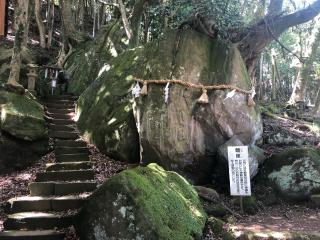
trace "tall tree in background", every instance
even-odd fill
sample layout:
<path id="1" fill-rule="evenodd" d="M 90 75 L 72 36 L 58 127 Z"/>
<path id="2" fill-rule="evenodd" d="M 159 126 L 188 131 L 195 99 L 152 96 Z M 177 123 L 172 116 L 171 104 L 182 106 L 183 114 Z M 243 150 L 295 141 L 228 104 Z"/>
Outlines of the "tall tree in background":
<path id="1" fill-rule="evenodd" d="M 29 0 L 25 0 L 21 1 L 18 1 L 15 10 L 15 39 L 14 44 L 13 53 L 10 65 L 10 73 L 8 81 L 8 84 L 13 85 L 19 85 L 20 72 L 21 66 L 21 55 L 24 37 L 27 30 L 28 15 L 29 9 Z"/>
<path id="2" fill-rule="evenodd" d="M 45 26 L 42 19 L 41 14 L 41 2 L 43 1 L 38 0 L 34 0 L 34 8 L 35 16 L 39 32 L 40 42 L 40 46 L 43 48 L 47 47 L 46 46 L 46 31 Z"/>
<path id="3" fill-rule="evenodd" d="M 298 73 L 294 87 L 289 101 L 289 104 L 295 104 L 296 102 L 303 101 L 305 100 L 306 90 L 307 83 L 310 78 L 311 72 L 312 72 L 313 64 L 316 58 L 318 47 L 319 49 L 320 41 L 320 30 L 318 30 L 314 38 L 314 40 L 311 46 L 311 50 L 309 56 L 307 56 L 302 64 L 301 68 Z"/>

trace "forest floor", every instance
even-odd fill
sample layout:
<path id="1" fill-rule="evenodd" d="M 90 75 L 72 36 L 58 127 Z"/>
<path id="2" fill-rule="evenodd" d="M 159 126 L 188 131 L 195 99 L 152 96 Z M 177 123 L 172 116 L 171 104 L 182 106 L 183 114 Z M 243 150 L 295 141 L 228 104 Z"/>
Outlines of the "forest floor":
<path id="1" fill-rule="evenodd" d="M 252 191 L 257 201 L 257 210 L 253 215 L 240 213 L 239 203 L 236 199 L 229 196 L 221 196 L 225 205 L 226 205 L 237 215 L 222 218 L 227 223 L 224 227 L 225 230 L 232 232 L 234 236 L 247 236 L 240 239 L 292 239 L 287 235 L 291 233 L 306 236 L 311 236 L 314 238 L 302 238 L 305 239 L 320 239 L 320 231 L 319 227 L 320 219 L 320 209 L 310 202 L 298 203 L 289 203 L 278 197 L 270 187 L 262 186 L 257 184 L 253 180 L 252 187 Z M 272 111 L 263 107 L 263 143 L 259 146 L 263 148 L 267 157 L 289 148 L 308 145 L 320 148 L 320 125 L 313 123 L 311 108 L 299 110 L 296 109 L 290 110 L 273 106 Z M 214 229 L 208 225 L 203 236 L 203 240 L 207 240 L 224 239 L 222 235 L 218 236 L 213 233 Z M 204 202 L 205 205 L 210 205 L 210 202 Z M 293 117 L 288 116 L 289 112 Z"/>
<path id="2" fill-rule="evenodd" d="M 259 233 L 262 239 L 269 239 L 263 237 L 262 233 L 272 235 L 276 239 L 287 239 L 283 234 L 287 232 L 310 233 L 315 233 L 319 234 L 320 210 L 310 203 L 291 204 L 284 201 L 277 197 L 272 190 L 263 186 L 255 186 L 253 181 L 253 192 L 256 197 L 258 209 L 254 215 L 240 214 L 239 204 L 235 203 L 234 198 L 221 195 L 224 204 L 230 208 L 237 216 L 230 216 L 223 220 L 228 223 L 225 227 L 232 231 L 236 235 L 240 235 L 245 232 Z M 320 130 L 317 125 L 307 121 L 310 114 L 308 110 L 304 110 L 298 119 L 289 117 L 284 112 L 270 113 L 270 112 L 263 114 L 264 126 L 263 143 L 261 146 L 265 151 L 267 156 L 281 151 L 286 148 L 294 147 L 296 145 L 310 145 L 320 147 L 319 140 Z M 35 179 L 35 173 L 44 170 L 45 164 L 54 160 L 54 153 L 52 152 L 43 157 L 32 166 L 27 169 L 8 174 L 0 175 L 0 232 L 3 228 L 3 222 L 6 216 L 5 210 L 7 205 L 7 200 L 13 197 L 20 196 L 28 194 L 28 184 Z M 101 183 L 106 179 L 129 166 L 112 160 L 99 152 L 94 146 L 90 146 L 91 158 L 96 174 L 96 182 Z M 207 240 L 224 239 L 214 234 L 210 226 L 207 226 L 202 240 Z M 76 239 L 72 229 L 69 232 L 67 239 L 72 240 Z M 203 204 L 210 204 L 208 201 Z"/>

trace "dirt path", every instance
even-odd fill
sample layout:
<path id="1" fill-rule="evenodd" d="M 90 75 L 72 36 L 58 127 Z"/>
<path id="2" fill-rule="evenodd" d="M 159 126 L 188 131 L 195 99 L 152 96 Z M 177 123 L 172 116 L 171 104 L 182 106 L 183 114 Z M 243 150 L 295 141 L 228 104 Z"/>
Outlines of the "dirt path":
<path id="1" fill-rule="evenodd" d="M 236 232 L 243 232 L 247 231 L 254 232 L 286 232 L 307 233 L 320 232 L 320 209 L 314 208 L 310 208 L 303 205 L 283 206 L 275 206 L 269 207 L 253 216 L 247 216 L 239 220 L 236 225 L 232 227 Z"/>

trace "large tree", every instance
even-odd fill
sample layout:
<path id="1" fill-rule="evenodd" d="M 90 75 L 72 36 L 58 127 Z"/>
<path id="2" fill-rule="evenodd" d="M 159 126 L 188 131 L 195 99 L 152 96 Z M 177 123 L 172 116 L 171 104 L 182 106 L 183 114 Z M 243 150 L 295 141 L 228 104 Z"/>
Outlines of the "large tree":
<path id="1" fill-rule="evenodd" d="M 270 0 L 270 3 L 267 9 L 267 14 L 256 20 L 250 25 L 242 30 L 233 28 L 227 29 L 216 29 L 216 17 L 208 15 L 202 18 L 197 17 L 196 24 L 194 24 L 195 20 L 193 19 L 189 22 L 193 22 L 194 28 L 208 35 L 215 36 L 217 31 L 225 31 L 228 39 L 230 41 L 236 45 L 240 51 L 245 62 L 250 75 L 254 76 L 255 69 L 257 61 L 267 45 L 273 41 L 278 39 L 280 35 L 291 27 L 310 21 L 320 13 L 320 0 L 317 0 L 307 7 L 305 8 L 289 14 L 284 14 L 283 9 L 283 0 Z"/>
<path id="2" fill-rule="evenodd" d="M 255 65 L 258 58 L 267 45 L 272 41 L 276 39 L 284 32 L 291 27 L 304 23 L 311 20 L 315 17 L 320 13 L 320 0 L 315 1 L 315 2 L 306 8 L 287 15 L 282 14 L 282 6 L 283 0 L 271 0 L 268 13 L 265 17 L 245 30 L 245 31 L 241 33 L 235 39 L 231 39 L 238 47 L 245 61 L 250 74 L 254 72 Z"/>
<path id="3" fill-rule="evenodd" d="M 20 74 L 21 64 L 21 57 L 23 42 L 27 28 L 29 4 L 29 0 L 25 0 L 23 1 L 18 1 L 15 10 L 15 39 L 14 44 L 13 53 L 10 65 L 10 73 L 8 81 L 8 84 L 13 85 L 19 85 Z"/>

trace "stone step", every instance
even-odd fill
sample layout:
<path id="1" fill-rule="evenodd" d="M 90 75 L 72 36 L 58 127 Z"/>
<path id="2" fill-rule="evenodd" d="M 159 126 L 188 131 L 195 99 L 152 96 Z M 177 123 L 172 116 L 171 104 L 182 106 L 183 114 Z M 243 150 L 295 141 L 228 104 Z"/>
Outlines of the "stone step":
<path id="1" fill-rule="evenodd" d="M 65 236 L 65 233 L 59 231 L 51 230 L 37 230 L 33 231 L 19 230 L 15 230 L 11 231 L 8 231 L 0 232 L 0 240 L 63 240 Z"/>
<path id="2" fill-rule="evenodd" d="M 7 230 L 23 230 L 27 229 L 29 230 L 48 229 L 61 228 L 65 228 L 73 224 L 73 215 L 66 215 L 57 213 L 33 212 L 21 212 L 9 215 L 8 216 L 4 223 L 4 228 Z"/>
<path id="3" fill-rule="evenodd" d="M 92 166 L 91 162 L 87 161 L 83 162 L 70 162 L 56 163 L 52 163 L 46 164 L 46 171 L 48 172 L 53 171 L 70 170 L 77 170 L 86 169 L 90 169 Z"/>
<path id="4" fill-rule="evenodd" d="M 87 147 L 87 143 L 83 141 L 66 140 L 58 139 L 55 142 L 55 149 L 57 149 L 61 147 Z"/>
<path id="5" fill-rule="evenodd" d="M 316 206 L 320 207 L 320 194 L 314 194 L 316 195 L 311 195 L 310 200 L 311 198 L 311 200 Z"/>
<path id="6" fill-rule="evenodd" d="M 60 147 L 55 149 L 55 155 L 58 156 L 56 155 L 71 154 L 77 154 L 81 153 L 85 154 L 89 154 L 89 151 L 87 147 Z"/>
<path id="7" fill-rule="evenodd" d="M 75 114 L 73 113 L 64 114 L 58 113 L 54 113 L 46 112 L 46 116 L 50 117 L 48 118 L 59 119 L 63 119 L 70 120 L 70 119 L 72 120 L 74 118 Z"/>
<path id="8" fill-rule="evenodd" d="M 86 153 L 81 153 L 77 154 L 61 154 L 56 156 L 56 161 L 59 162 L 70 162 L 85 161 L 89 161 L 89 155 Z"/>
<path id="9" fill-rule="evenodd" d="M 49 133 L 49 137 L 50 137 L 58 139 L 72 139 L 74 140 L 79 138 L 79 134 L 77 132 L 73 131 L 72 132 L 66 131 L 51 131 L 50 129 Z"/>
<path id="10" fill-rule="evenodd" d="M 70 131 L 68 132 L 72 131 L 71 132 L 76 130 L 75 126 L 71 125 L 61 125 L 49 124 L 48 126 L 49 130 L 56 131 Z"/>
<path id="11" fill-rule="evenodd" d="M 76 112 L 75 111 L 75 109 L 73 108 L 55 109 L 57 108 L 47 108 L 47 111 L 50 113 L 67 114 Z"/>
<path id="12" fill-rule="evenodd" d="M 35 212 L 50 211 L 65 211 L 71 209 L 76 209 L 81 208 L 85 200 L 85 196 L 81 197 L 77 195 L 67 195 L 69 196 L 53 197 L 26 196 L 13 198 L 8 201 L 10 206 L 10 213 L 27 212 L 32 212 L 37 211 Z"/>
<path id="13" fill-rule="evenodd" d="M 71 108 L 75 108 L 75 104 L 73 103 L 46 103 L 45 106 L 50 109 L 51 108 L 62 109 Z"/>
<path id="14" fill-rule="evenodd" d="M 95 190 L 97 186 L 97 183 L 92 181 L 83 181 L 79 182 L 34 182 L 29 184 L 30 194 L 30 196 L 57 196 L 87 192 L 91 192 Z"/>
<path id="15" fill-rule="evenodd" d="M 47 119 L 47 121 L 53 124 L 58 125 L 70 125 L 75 124 L 75 121 L 70 119 L 71 120 L 61 119 L 53 119 L 49 118 L 51 119 Z"/>
<path id="16" fill-rule="evenodd" d="M 55 181 L 78 181 L 93 180 L 94 178 L 94 171 L 92 170 L 66 170 L 62 171 L 56 171 L 44 172 L 40 172 L 36 174 L 36 182 Z"/>
<path id="17" fill-rule="evenodd" d="M 50 95 L 45 98 L 45 100 L 74 100 L 74 101 L 78 99 L 78 97 L 73 95 L 66 94 L 64 95 Z"/>
<path id="18" fill-rule="evenodd" d="M 59 104 L 75 104 L 75 101 L 74 100 L 66 99 L 46 99 L 42 102 L 45 104 L 49 104 L 47 103 L 51 104 L 52 103 Z"/>

